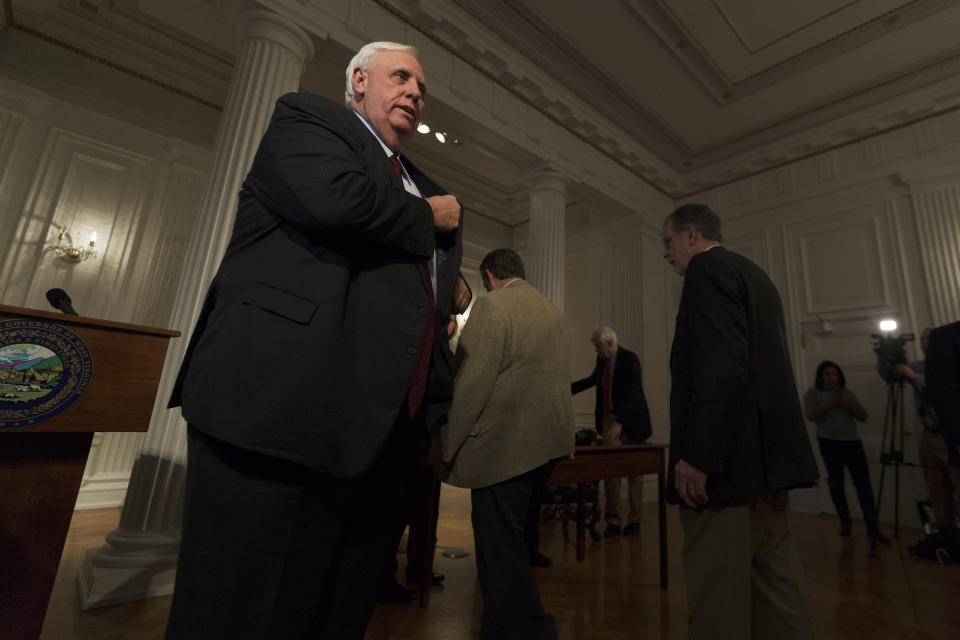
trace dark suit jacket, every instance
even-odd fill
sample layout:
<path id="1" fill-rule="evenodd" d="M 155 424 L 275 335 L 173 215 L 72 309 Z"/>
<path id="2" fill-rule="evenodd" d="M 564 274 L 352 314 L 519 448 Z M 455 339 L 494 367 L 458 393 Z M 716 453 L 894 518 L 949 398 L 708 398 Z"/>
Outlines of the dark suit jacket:
<path id="1" fill-rule="evenodd" d="M 950 463 L 954 468 L 960 468 L 960 453 L 957 448 L 960 444 L 960 321 L 933 329 L 930 334 L 925 366 L 926 394 L 940 424 L 941 432 L 947 444 Z"/>
<path id="2" fill-rule="evenodd" d="M 645 441 L 653 434 L 649 412 L 642 385 L 642 372 L 639 360 L 635 353 L 618 345 L 614 368 L 612 372 L 611 409 L 623 427 L 623 433 L 633 441 L 640 442 Z M 596 387 L 595 422 L 597 431 L 602 433 L 603 375 L 605 361 L 598 357 L 592 374 L 571 384 L 572 393 L 576 394 L 592 387 Z"/>
<path id="3" fill-rule="evenodd" d="M 185 420 L 209 435 L 242 447 L 347 478 L 363 471 L 380 450 L 405 401 L 428 322 L 436 322 L 430 377 L 422 410 L 429 428 L 438 428 L 452 395 L 451 356 L 443 328 L 450 312 L 462 250 L 460 231 L 434 234 L 432 210 L 423 199 L 408 195 L 378 140 L 352 112 L 324 98 L 304 93 L 281 96 L 242 188 L 232 238 L 209 291 L 171 398 L 170 407 L 182 404 Z M 423 261 L 431 256 L 438 249 L 438 302 L 433 316 Z M 404 158 L 404 164 L 424 197 L 445 193 Z"/>
<path id="4" fill-rule="evenodd" d="M 742 503 L 768 489 L 809 486 L 818 476 L 790 363 L 781 300 L 772 282 L 763 270 L 744 257 L 720 247 L 695 255 L 688 264 L 676 325 L 671 357 L 671 435 L 668 474 L 668 499 L 675 504 L 680 501 L 674 487 L 674 465 L 680 458 L 708 474 L 706 489 L 712 507 Z"/>

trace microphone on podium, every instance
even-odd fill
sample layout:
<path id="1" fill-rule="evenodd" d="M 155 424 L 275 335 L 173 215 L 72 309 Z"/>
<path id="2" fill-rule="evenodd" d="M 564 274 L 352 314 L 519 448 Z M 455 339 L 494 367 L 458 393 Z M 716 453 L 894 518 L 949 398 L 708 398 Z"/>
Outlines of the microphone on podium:
<path id="1" fill-rule="evenodd" d="M 67 293 L 62 289 L 58 288 L 54 288 L 47 291 L 45 295 L 49 303 L 55 308 L 67 315 L 78 315 L 78 314 L 71 305 L 71 300 Z"/>

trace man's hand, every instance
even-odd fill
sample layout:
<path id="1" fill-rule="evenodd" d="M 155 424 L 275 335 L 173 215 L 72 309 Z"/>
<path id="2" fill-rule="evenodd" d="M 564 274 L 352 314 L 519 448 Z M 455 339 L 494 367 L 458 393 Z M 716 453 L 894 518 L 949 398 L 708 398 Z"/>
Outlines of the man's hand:
<path id="1" fill-rule="evenodd" d="M 693 508 L 698 508 L 706 504 L 710 500 L 705 490 L 707 474 L 694 467 L 682 459 L 675 464 L 675 487 L 684 503 Z"/>
<path id="2" fill-rule="evenodd" d="M 899 363 L 895 369 L 898 374 L 911 380 L 915 380 L 918 376 L 914 371 L 909 365 L 904 363 Z"/>
<path id="3" fill-rule="evenodd" d="M 607 428 L 605 430 L 603 437 L 602 443 L 606 445 L 617 445 L 621 444 L 621 440 L 622 424 L 618 422 L 614 422 Z"/>
<path id="4" fill-rule="evenodd" d="M 457 280 L 455 285 L 454 294 L 454 303 L 453 310 L 455 314 L 461 314 L 465 312 L 472 299 L 472 293 L 463 276 L 458 274 Z"/>
<path id="5" fill-rule="evenodd" d="M 454 196 L 450 195 L 443 195 L 441 196 L 433 196 L 425 198 L 426 202 L 430 205 L 433 212 L 435 231 L 442 232 L 452 231 L 458 228 L 460 222 L 461 210 L 460 204 Z"/>
<path id="6" fill-rule="evenodd" d="M 445 477 L 449 471 L 450 465 L 444 463 L 442 457 L 442 448 L 439 433 L 431 439 L 428 455 L 429 464 L 436 470 L 438 476 Z"/>

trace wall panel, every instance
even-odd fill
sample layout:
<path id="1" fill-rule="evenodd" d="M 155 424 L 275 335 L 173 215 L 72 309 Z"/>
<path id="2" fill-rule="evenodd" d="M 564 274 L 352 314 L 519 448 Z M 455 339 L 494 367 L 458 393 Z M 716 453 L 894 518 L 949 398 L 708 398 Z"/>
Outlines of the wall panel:
<path id="1" fill-rule="evenodd" d="M 192 231 L 193 210 L 198 202 L 208 160 L 207 151 L 20 87 L 0 77 L 0 199 L 2 203 L 0 243 L 0 303 L 48 310 L 45 292 L 54 286 L 67 291 L 81 315 L 164 327 L 168 319 L 170 304 L 183 270 L 183 249 Z M 115 506 L 122 502 L 142 433 L 112 433 L 95 435 L 78 500 L 79 508 Z M 92 231 L 97 233 L 97 257 L 77 264 L 67 264 L 52 251 L 61 229 L 69 230 L 69 242 L 86 245 Z"/>

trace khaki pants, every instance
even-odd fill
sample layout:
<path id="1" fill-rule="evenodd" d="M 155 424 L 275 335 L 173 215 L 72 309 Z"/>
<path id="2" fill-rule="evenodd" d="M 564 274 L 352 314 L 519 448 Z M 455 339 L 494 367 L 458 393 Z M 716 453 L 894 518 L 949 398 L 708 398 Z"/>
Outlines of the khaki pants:
<path id="1" fill-rule="evenodd" d="M 679 513 L 685 536 L 682 554 L 687 589 L 689 640 L 719 639 L 728 640 L 812 640 L 819 637 L 812 603 L 797 552 L 792 541 L 787 520 L 787 491 L 770 491 L 742 506 L 696 510 L 681 506 Z"/>
<path id="2" fill-rule="evenodd" d="M 960 490 L 960 469 L 953 468 L 949 465 L 947 446 L 942 434 L 924 428 L 921 435 L 919 449 L 919 458 L 935 514 L 935 526 L 941 531 L 956 529 L 957 504 L 955 496 Z"/>
<path id="3" fill-rule="evenodd" d="M 622 521 L 621 516 L 622 493 L 621 489 L 624 478 L 606 478 L 604 482 L 605 500 L 604 515 L 607 525 L 620 526 Z M 626 478 L 629 508 L 626 523 L 640 523 L 642 509 L 643 475 Z"/>
<path id="4" fill-rule="evenodd" d="M 621 514 L 621 485 L 623 478 L 605 478 L 604 483 L 604 517 L 608 526 L 620 526 L 622 521 Z M 639 523 L 642 511 L 643 476 L 634 476 L 627 479 L 629 507 L 627 523 Z M 603 429 L 605 433 L 616 420 L 615 415 L 611 413 L 603 417 Z M 621 442 L 630 444 L 630 439 L 621 434 Z"/>

